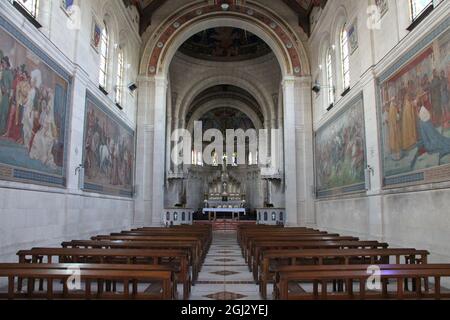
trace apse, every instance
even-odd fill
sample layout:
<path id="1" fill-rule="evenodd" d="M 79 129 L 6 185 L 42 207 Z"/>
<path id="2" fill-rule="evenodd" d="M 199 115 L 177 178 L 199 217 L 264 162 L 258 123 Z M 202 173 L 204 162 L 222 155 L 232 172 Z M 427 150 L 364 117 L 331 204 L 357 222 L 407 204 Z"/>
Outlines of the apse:
<path id="1" fill-rule="evenodd" d="M 271 158 L 269 166 L 261 164 L 258 145 L 259 130 L 280 130 L 282 126 L 282 116 L 283 110 L 280 99 L 281 70 L 277 59 L 269 46 L 259 37 L 244 29 L 228 27 L 215 27 L 198 32 L 186 40 L 179 48 L 170 65 L 170 77 L 167 120 L 167 137 L 170 137 L 174 129 L 184 129 L 194 138 L 196 125 L 200 123 L 202 137 L 206 137 L 211 130 L 222 135 L 224 145 L 210 146 L 217 140 L 213 138 L 202 141 L 200 147 L 192 144 L 191 149 L 182 151 L 184 157 L 189 152 L 190 164 L 175 165 L 167 151 L 166 164 L 168 171 L 166 180 L 165 207 L 169 209 L 174 207 L 191 208 L 198 213 L 196 218 L 205 219 L 201 211 L 212 207 L 222 209 L 220 217 L 225 217 L 227 209 L 233 208 L 242 212 L 240 218 L 249 218 L 256 219 L 256 209 L 262 207 L 266 204 L 276 202 L 279 207 L 283 207 L 283 194 L 280 181 L 275 179 L 270 182 L 262 178 L 262 174 L 271 169 L 275 173 L 282 168 L 282 136 L 275 142 L 269 134 L 267 152 Z M 235 136 L 233 152 L 228 152 L 226 137 L 229 130 L 245 134 L 243 140 Z M 180 141 L 167 141 L 167 150 L 173 150 Z M 206 162 L 206 156 L 212 160 Z M 254 142 L 251 137 L 257 137 Z"/>

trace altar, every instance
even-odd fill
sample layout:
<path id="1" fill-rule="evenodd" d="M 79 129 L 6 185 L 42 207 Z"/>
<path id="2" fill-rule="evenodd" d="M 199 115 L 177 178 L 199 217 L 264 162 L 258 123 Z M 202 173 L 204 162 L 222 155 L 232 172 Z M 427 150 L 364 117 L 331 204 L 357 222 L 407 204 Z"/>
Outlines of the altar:
<path id="1" fill-rule="evenodd" d="M 233 221 L 239 221 L 242 215 L 246 215 L 246 195 L 242 190 L 241 183 L 238 178 L 230 174 L 227 169 L 226 161 L 226 157 L 224 157 L 224 162 L 222 165 L 220 174 L 214 175 L 208 185 L 208 189 L 206 193 L 205 192 L 203 215 L 208 214 L 209 221 L 217 221 L 218 217 L 217 218 L 218 213 L 229 215 Z"/>
<path id="2" fill-rule="evenodd" d="M 237 220 L 238 221 L 240 220 L 241 216 L 246 214 L 246 209 L 244 208 L 204 208 L 203 210 L 203 214 L 208 214 L 209 221 L 217 221 L 217 213 L 230 213 L 233 221 Z"/>

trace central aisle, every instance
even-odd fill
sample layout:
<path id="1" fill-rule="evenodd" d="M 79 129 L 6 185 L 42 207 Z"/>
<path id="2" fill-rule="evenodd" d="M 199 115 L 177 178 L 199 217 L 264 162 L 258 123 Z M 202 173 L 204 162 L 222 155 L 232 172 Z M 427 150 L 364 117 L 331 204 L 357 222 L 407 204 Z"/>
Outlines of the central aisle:
<path id="1" fill-rule="evenodd" d="M 213 234 L 213 241 L 211 247 L 201 271 L 198 280 L 192 289 L 191 300 L 260 300 L 259 290 L 257 285 L 253 280 L 253 276 L 249 271 L 237 242 L 237 236 L 236 232 L 218 231 Z"/>

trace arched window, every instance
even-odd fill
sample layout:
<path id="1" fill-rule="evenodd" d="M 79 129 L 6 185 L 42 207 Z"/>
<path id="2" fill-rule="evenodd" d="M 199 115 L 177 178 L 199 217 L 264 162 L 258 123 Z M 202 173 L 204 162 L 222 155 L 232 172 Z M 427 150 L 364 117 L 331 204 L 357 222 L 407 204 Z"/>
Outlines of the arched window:
<path id="1" fill-rule="evenodd" d="M 33 18 L 37 18 L 39 11 L 39 0 L 19 0 L 15 1 L 18 2 Z"/>
<path id="2" fill-rule="evenodd" d="M 123 101 L 124 75 L 124 54 L 122 49 L 120 49 L 118 53 L 118 65 L 116 81 L 116 89 L 115 87 L 116 93 L 115 100 L 117 104 L 122 105 Z"/>
<path id="3" fill-rule="evenodd" d="M 342 74 L 343 86 L 343 90 L 347 90 L 350 86 L 350 56 L 348 38 L 348 34 L 346 28 L 346 24 L 342 29 L 340 37 L 341 55 L 341 64 Z"/>
<path id="4" fill-rule="evenodd" d="M 411 14 L 412 21 L 418 18 L 427 8 L 433 4 L 433 0 L 410 0 Z"/>
<path id="5" fill-rule="evenodd" d="M 332 57 L 333 57 L 331 49 L 328 49 L 326 55 L 325 60 L 326 76 L 327 84 L 327 88 L 328 104 L 330 105 L 334 103 L 335 101 L 335 90 L 334 83 L 333 70 Z"/>
<path id="6" fill-rule="evenodd" d="M 107 84 L 108 73 L 109 51 L 109 35 L 107 26 L 105 22 L 104 23 L 103 29 L 101 34 L 100 51 L 100 66 L 99 83 L 100 87 L 106 90 Z"/>

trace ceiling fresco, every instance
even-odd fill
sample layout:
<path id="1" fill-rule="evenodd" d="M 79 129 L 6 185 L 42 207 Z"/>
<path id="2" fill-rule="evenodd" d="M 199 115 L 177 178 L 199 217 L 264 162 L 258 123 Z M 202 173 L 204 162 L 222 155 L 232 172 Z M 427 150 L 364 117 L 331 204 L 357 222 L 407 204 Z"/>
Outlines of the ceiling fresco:
<path id="1" fill-rule="evenodd" d="M 226 27 L 207 29 L 193 36 L 189 39 L 181 46 L 180 51 L 184 54 L 195 58 L 214 61 L 218 61 L 231 62 L 247 60 L 262 57 L 272 52 L 270 48 L 265 42 L 255 35 L 242 29 Z"/>

